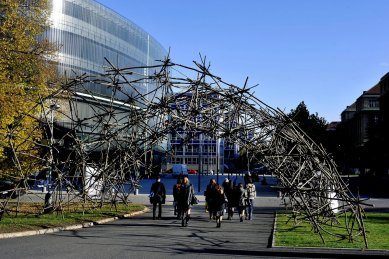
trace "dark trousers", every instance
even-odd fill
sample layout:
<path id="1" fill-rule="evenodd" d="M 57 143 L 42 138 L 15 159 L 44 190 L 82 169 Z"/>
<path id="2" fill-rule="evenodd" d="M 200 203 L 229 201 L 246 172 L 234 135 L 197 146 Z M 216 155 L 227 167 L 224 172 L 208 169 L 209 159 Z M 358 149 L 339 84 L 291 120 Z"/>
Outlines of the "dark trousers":
<path id="1" fill-rule="evenodd" d="M 154 202 L 153 205 L 153 219 L 157 218 L 156 217 L 156 212 L 157 206 L 158 204 L 158 218 L 161 218 L 162 210 L 162 203 L 160 202 Z"/>

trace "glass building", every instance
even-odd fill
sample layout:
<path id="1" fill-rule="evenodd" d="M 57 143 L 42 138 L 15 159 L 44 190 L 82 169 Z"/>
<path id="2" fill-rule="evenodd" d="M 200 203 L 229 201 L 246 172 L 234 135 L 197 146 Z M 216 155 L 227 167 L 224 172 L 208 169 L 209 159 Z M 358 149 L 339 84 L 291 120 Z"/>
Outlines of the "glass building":
<path id="1" fill-rule="evenodd" d="M 103 73 L 108 64 L 105 58 L 115 66 L 121 68 L 148 66 L 157 64 L 156 60 L 162 60 L 167 54 L 166 50 L 149 34 L 137 25 L 114 11 L 93 0 L 52 0 L 52 12 L 50 18 L 52 24 L 47 32 L 43 36 L 51 42 L 59 43 L 58 63 L 58 67 L 60 74 L 65 75 L 70 78 L 83 74 L 90 76 L 97 74 Z M 77 91 L 100 96 L 99 100 L 103 102 L 105 97 L 111 97 L 112 90 L 103 85 L 95 84 L 89 84 L 82 87 Z M 134 90 L 129 88 L 115 93 L 114 99 L 125 102 Z M 146 91 L 151 91 L 153 86 L 148 84 L 139 84 L 136 90 L 140 93 L 146 93 Z M 135 72 L 146 76 L 153 72 L 141 68 Z"/>
<path id="2" fill-rule="evenodd" d="M 192 127 L 186 128 L 183 126 L 169 133 L 168 140 L 168 146 L 172 153 L 168 159 L 167 170 L 171 169 L 174 164 L 186 164 L 189 169 L 193 169 L 205 174 L 224 174 L 227 169 L 232 169 L 235 162 L 239 155 L 239 145 L 217 136 L 217 132 L 214 134 L 207 132 L 204 133 L 201 131 L 202 125 L 199 130 Z M 210 121 L 204 122 L 204 116 L 209 116 L 214 121 L 220 123 L 224 123 L 226 128 L 232 128 L 227 124 L 232 124 L 236 127 L 237 122 L 231 122 L 232 119 L 228 116 L 228 113 L 220 114 L 217 109 L 213 109 L 214 114 L 200 115 L 193 115 L 189 107 L 194 101 L 192 100 L 193 94 L 189 92 L 182 94 L 176 94 L 176 102 L 171 105 L 172 111 L 175 111 L 175 116 L 183 118 L 190 118 L 191 121 L 196 121 L 201 125 Z M 200 111 L 210 106 L 213 100 L 222 99 L 221 95 L 210 93 L 197 105 L 201 106 Z"/>
<path id="3" fill-rule="evenodd" d="M 163 60 L 168 53 L 157 40 L 137 25 L 109 8 L 93 0 L 51 0 L 51 13 L 50 17 L 51 23 L 50 28 L 41 36 L 50 42 L 58 44 L 59 48 L 57 57 L 59 73 L 69 78 L 73 78 L 78 75 L 84 75 L 92 77 L 104 73 L 109 64 L 107 60 L 116 67 L 122 68 L 152 66 L 160 63 L 156 60 Z M 75 87 L 75 93 L 73 97 L 76 104 L 72 109 L 77 118 L 69 116 L 57 116 L 56 125 L 63 128 L 74 128 L 74 122 L 98 116 L 99 111 L 105 112 L 102 106 L 106 105 L 110 107 L 114 106 L 116 112 L 114 120 L 117 122 L 129 115 L 125 113 L 130 107 L 130 100 L 135 102 L 135 106 L 142 107 L 142 103 L 136 98 L 154 90 L 156 86 L 151 83 L 143 81 L 130 86 L 123 84 L 120 91 L 113 92 L 111 87 L 106 85 L 92 82 L 86 82 Z M 84 122 L 77 130 L 79 134 L 89 137 L 93 135 L 98 136 L 102 127 L 88 126 L 93 120 Z M 134 74 L 126 76 L 129 81 L 155 73 L 151 69 L 140 68 L 133 70 Z M 60 104 L 62 114 L 71 109 L 64 104 Z M 158 91 L 153 96 L 158 95 Z"/>
<path id="4" fill-rule="evenodd" d="M 71 75 L 71 70 L 88 74 L 103 73 L 104 69 L 103 65 L 106 64 L 105 58 L 118 67 L 122 68 L 126 67 L 152 65 L 156 64 L 155 60 L 159 60 L 163 59 L 167 52 L 151 35 L 135 24 L 112 10 L 93 0 L 52 0 L 51 28 L 47 32 L 45 36 L 52 42 L 56 42 L 60 44 L 59 57 L 59 71 L 63 74 Z M 101 88 L 99 89 L 91 89 L 95 94 L 104 95 L 109 94 L 106 89 Z M 147 74 L 150 71 L 138 71 L 143 74 Z"/>

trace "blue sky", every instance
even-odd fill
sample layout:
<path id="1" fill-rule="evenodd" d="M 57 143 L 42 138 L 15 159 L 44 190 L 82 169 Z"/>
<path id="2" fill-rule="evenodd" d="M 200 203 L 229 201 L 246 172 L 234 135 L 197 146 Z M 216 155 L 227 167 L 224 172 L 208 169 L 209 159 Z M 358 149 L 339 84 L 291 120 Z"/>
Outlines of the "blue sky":
<path id="1" fill-rule="evenodd" d="M 166 49 L 170 49 L 173 62 L 191 66 L 193 60 L 199 60 L 199 53 L 207 58 L 211 65 L 211 71 L 228 82 L 242 86 L 248 76 L 250 86 L 259 84 L 254 90 L 256 97 L 273 107 L 289 112 L 303 100 L 311 113 L 315 113 L 329 121 L 340 120 L 340 113 L 366 90 L 377 84 L 381 77 L 389 71 L 389 0 L 328 0 L 324 1 L 302 0 L 223 0 L 170 1 L 150 0 L 97 0 L 140 26 L 158 40 Z"/>

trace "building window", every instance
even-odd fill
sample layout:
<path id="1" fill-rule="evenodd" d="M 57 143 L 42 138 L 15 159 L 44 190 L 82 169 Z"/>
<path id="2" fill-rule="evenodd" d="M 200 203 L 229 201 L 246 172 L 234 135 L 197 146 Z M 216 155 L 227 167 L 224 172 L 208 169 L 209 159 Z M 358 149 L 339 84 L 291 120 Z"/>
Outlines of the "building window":
<path id="1" fill-rule="evenodd" d="M 172 163 L 175 164 L 181 164 L 182 162 L 182 158 L 178 157 L 173 157 L 172 159 Z"/>
<path id="2" fill-rule="evenodd" d="M 378 100 L 368 100 L 368 107 L 371 108 L 375 108 L 379 107 L 379 103 Z"/>

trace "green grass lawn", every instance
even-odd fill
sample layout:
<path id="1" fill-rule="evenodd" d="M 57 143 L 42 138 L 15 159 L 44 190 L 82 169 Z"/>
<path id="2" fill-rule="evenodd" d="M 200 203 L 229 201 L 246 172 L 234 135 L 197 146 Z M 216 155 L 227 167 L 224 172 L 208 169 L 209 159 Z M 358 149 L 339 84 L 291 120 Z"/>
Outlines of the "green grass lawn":
<path id="1" fill-rule="evenodd" d="M 36 205 L 32 204 L 24 204 L 18 209 L 18 214 L 17 216 L 14 209 L 5 214 L 0 222 L 0 233 L 7 233 L 30 230 L 34 230 L 53 227 L 62 227 L 77 224 L 96 221 L 101 219 L 124 215 L 129 213 L 143 210 L 145 206 L 137 204 L 118 204 L 116 209 L 108 204 L 100 208 L 94 206 L 90 204 L 85 208 L 78 206 L 72 208 L 45 214 L 39 214 L 34 211 Z"/>
<path id="2" fill-rule="evenodd" d="M 334 236 L 324 233 L 323 236 L 325 243 L 323 243 L 319 235 L 311 231 L 312 228 L 309 222 L 300 222 L 295 225 L 293 220 L 288 221 L 288 214 L 277 214 L 275 237 L 275 245 L 278 246 L 305 247 L 320 247 L 343 248 L 359 248 L 363 249 L 365 246 L 364 240 L 362 235 L 356 237 L 353 242 L 349 242 L 349 240 Z M 364 222 L 367 235 L 368 247 L 370 249 L 380 249 L 389 250 L 389 213 L 367 212 Z M 344 222 L 341 217 L 339 220 L 339 225 L 336 224 L 329 230 L 334 233 L 345 233 L 341 227 Z"/>

